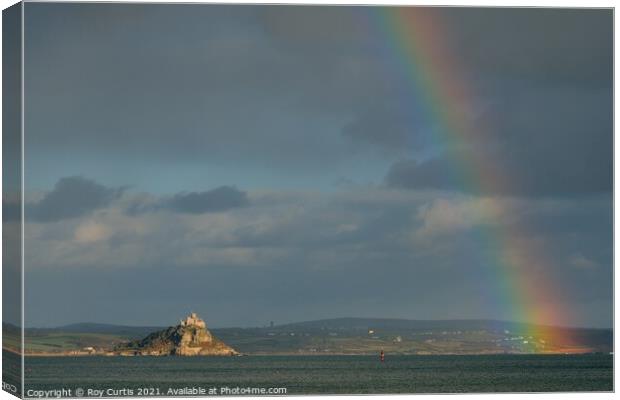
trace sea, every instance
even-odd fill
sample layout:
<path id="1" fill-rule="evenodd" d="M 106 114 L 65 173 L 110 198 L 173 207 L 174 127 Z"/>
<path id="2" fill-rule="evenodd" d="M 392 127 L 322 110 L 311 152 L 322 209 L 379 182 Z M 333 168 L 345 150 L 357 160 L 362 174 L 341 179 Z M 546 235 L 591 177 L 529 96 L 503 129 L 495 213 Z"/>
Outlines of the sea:
<path id="1" fill-rule="evenodd" d="M 26 397 L 53 397 L 57 390 L 64 390 L 62 397 L 87 397 L 162 396 L 265 394 L 390 394 L 425 393 L 539 392 L 613 391 L 613 356 L 608 354 L 562 355 L 422 355 L 387 355 L 383 363 L 378 356 L 258 356 L 222 357 L 26 357 Z"/>

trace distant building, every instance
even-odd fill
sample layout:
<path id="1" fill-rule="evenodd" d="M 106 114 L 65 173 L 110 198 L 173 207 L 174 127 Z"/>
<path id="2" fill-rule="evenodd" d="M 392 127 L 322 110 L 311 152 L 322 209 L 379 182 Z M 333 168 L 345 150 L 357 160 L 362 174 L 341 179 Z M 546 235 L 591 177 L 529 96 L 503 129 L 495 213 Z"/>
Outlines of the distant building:
<path id="1" fill-rule="evenodd" d="M 206 328 L 206 325 L 204 321 L 198 317 L 196 313 L 192 312 L 185 320 L 181 320 L 181 326 L 192 326 L 200 328 Z"/>

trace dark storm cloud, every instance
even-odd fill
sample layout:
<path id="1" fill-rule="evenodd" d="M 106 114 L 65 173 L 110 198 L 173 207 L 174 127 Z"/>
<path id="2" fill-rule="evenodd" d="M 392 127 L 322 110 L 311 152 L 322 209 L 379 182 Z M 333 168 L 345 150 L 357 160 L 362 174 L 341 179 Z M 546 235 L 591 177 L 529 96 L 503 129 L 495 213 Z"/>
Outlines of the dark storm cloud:
<path id="1" fill-rule="evenodd" d="M 440 140 L 451 141 L 462 132 L 445 132 L 440 136 L 433 132 L 435 121 L 425 120 L 414 88 L 409 88 L 412 99 L 401 98 L 401 102 L 388 107 L 378 106 L 365 110 L 343 130 L 343 134 L 355 142 L 368 143 L 402 155 L 403 147 L 409 150 L 409 160 L 396 161 L 387 173 L 386 182 L 394 187 L 470 190 L 459 177 L 465 167 L 454 160 L 491 160 L 482 167 L 498 169 L 509 181 L 494 193 L 522 195 L 562 195 L 586 193 L 610 192 L 612 187 L 612 54 L 612 17 L 609 10 L 447 9 L 440 11 L 443 28 L 449 33 L 444 39 L 453 60 L 459 60 L 458 70 L 454 65 L 455 79 L 465 81 L 470 90 L 471 121 L 473 133 L 466 143 L 449 154 L 435 151 L 429 160 L 424 146 Z M 450 99 L 445 99 L 448 103 L 439 106 L 451 108 Z"/>
<path id="2" fill-rule="evenodd" d="M 49 192 L 40 200 L 33 203 L 27 204 L 25 214 L 27 219 L 44 222 L 51 222 L 69 218 L 76 218 L 108 205 L 122 194 L 124 188 L 109 188 L 88 179 L 78 176 L 62 178 L 57 182 L 53 189 Z"/>
<path id="3" fill-rule="evenodd" d="M 458 182 L 454 177 L 453 166 L 447 161 L 443 159 L 431 159 L 431 160 L 420 162 L 416 160 L 404 160 L 394 163 L 390 168 L 385 178 L 386 184 L 393 187 L 412 188 L 453 189 L 463 189 L 458 186 Z"/>
<path id="4" fill-rule="evenodd" d="M 203 192 L 198 192 L 180 193 L 168 200 L 164 202 L 163 207 L 179 212 L 195 214 L 224 211 L 235 208 L 247 206 L 249 202 L 246 192 L 241 191 L 234 187 L 230 186 L 222 186 L 211 190 Z"/>
<path id="5" fill-rule="evenodd" d="M 358 117 L 346 125 L 342 131 L 343 135 L 354 143 L 373 145 L 393 153 L 417 151 L 423 150 L 431 139 L 433 132 L 429 127 L 429 121 L 419 110 L 415 105 L 408 105 L 406 110 L 402 104 L 383 100 L 374 104 L 369 104 L 369 108 Z"/>
<path id="6" fill-rule="evenodd" d="M 61 178 L 52 190 L 45 194 L 41 200 L 26 204 L 26 219 L 42 222 L 52 222 L 64 219 L 80 217 L 98 209 L 108 206 L 125 192 L 125 188 L 115 188 L 107 187 L 87 178 L 77 176 Z M 139 196 L 129 196 L 126 203 L 120 205 L 128 215 L 135 216 L 148 212 L 165 209 L 181 213 L 199 214 L 211 212 L 218 212 L 248 206 L 250 202 L 246 192 L 240 190 L 233 186 L 221 186 L 210 190 L 201 192 L 181 192 L 169 197 Z M 5 201 L 3 205 L 3 212 L 6 220 L 19 220 L 20 203 Z"/>
<path id="7" fill-rule="evenodd" d="M 163 6 L 117 5 L 118 12 L 99 12 L 103 7 L 97 5 L 76 7 L 36 5 L 27 9 L 33 25 L 28 50 L 33 81 L 28 84 L 29 104 L 37 118 L 32 120 L 32 130 L 38 132 L 36 143 L 47 148 L 55 147 L 62 137 L 71 137 L 73 146 L 88 154 L 116 156 L 120 153 L 160 162 L 197 160 L 226 161 L 234 154 L 244 155 L 248 160 L 270 158 L 272 163 L 293 165 L 311 161 L 309 150 L 320 151 L 326 156 L 332 152 L 316 134 L 323 130 L 311 127 L 316 123 L 297 113 L 295 102 L 307 96 L 307 89 L 319 86 L 325 90 L 316 95 L 328 96 L 338 89 L 324 86 L 324 76 L 334 71 L 328 58 L 326 68 L 315 68 L 312 74 L 303 74 L 308 58 L 275 45 L 256 16 L 258 9 L 254 7 L 206 6 Z M 62 87 L 72 86 L 71 95 L 63 95 Z M 56 101 L 50 103 L 47 96 L 53 93 Z M 71 129 L 66 129 L 66 120 L 71 119 Z M 37 60 L 42 55 L 46 59 L 41 65 Z M 50 40 L 61 36 L 67 40 Z"/>
<path id="8" fill-rule="evenodd" d="M 521 218 L 511 215 L 498 221 L 475 221 L 481 206 L 461 206 L 495 194 L 518 195 L 529 213 L 519 221 L 532 236 L 546 238 L 554 283 L 572 296 L 569 307 L 581 310 L 575 324 L 610 326 L 613 260 L 611 226 L 612 106 L 612 10 L 440 8 L 433 22 L 441 36 L 418 39 L 443 47 L 450 56 L 454 82 L 467 82 L 468 139 L 454 147 L 449 139 L 462 133 L 446 131 L 428 109 L 429 98 L 412 85 L 412 70 L 385 29 L 384 12 L 378 8 L 328 7 L 27 3 L 26 8 L 26 120 L 27 182 L 34 188 L 52 186 L 57 177 L 78 173 L 115 185 L 135 184 L 147 193 L 124 193 L 82 178 L 68 178 L 26 210 L 30 219 L 59 222 L 26 230 L 32 251 L 26 252 L 29 323 L 53 325 L 90 320 L 93 314 L 104 323 L 167 324 L 197 305 L 214 325 L 246 325 L 342 316 L 390 316 L 427 319 L 496 317 L 483 290 L 495 284 L 479 280 L 494 276 L 476 254 L 485 252 L 476 228 Z M 470 197 L 454 191 L 470 191 L 462 176 L 473 172 L 455 160 L 480 161 L 509 178 L 505 187 Z M 450 208 L 433 221 L 423 221 L 422 208 L 447 195 Z M 103 206 L 110 210 L 93 218 L 60 219 L 83 216 Z M 335 189 L 316 181 L 352 181 Z M 326 198 L 335 190 L 342 191 L 340 203 Z M 229 183 L 260 189 L 247 194 Z M 421 245 L 419 237 L 426 232 L 435 235 Z M 355 190 L 368 183 L 366 198 Z M 592 267 L 572 269 L 569 262 Z M 375 185 L 385 176 L 385 188 Z M 448 100 L 438 109 L 453 107 Z M 176 295 L 161 297 L 162 290 Z"/>
<path id="9" fill-rule="evenodd" d="M 475 133 L 465 145 L 454 150 L 452 154 L 443 154 L 426 161 L 402 160 L 393 164 L 385 178 L 387 184 L 394 187 L 469 190 L 481 190 L 464 184 L 468 180 L 458 179 L 461 170 L 468 167 L 460 161 L 483 161 L 478 167 L 496 169 L 506 180 L 500 187 L 487 189 L 492 194 L 533 195 L 566 195 L 611 192 L 613 185 L 612 174 L 613 160 L 612 89 L 595 89 L 581 90 L 573 87 L 551 88 L 519 88 L 511 84 L 504 86 L 479 121 L 481 132 Z M 465 171 L 472 174 L 474 180 L 485 171 Z"/>
<path id="10" fill-rule="evenodd" d="M 199 192 L 183 192 L 177 193 L 171 196 L 152 196 L 145 194 L 129 197 L 127 203 L 123 205 L 125 213 L 130 216 L 139 216 L 146 213 L 162 210 L 168 210 L 179 213 L 198 214 L 220 212 L 248 206 L 250 202 L 246 192 L 238 189 L 234 186 L 221 186 L 210 190 Z"/>
<path id="11" fill-rule="evenodd" d="M 459 63 L 458 73 L 470 78 L 481 79 L 486 76 L 496 79 L 500 77 L 507 79 L 532 79 L 544 84 L 553 83 L 566 83 L 602 87 L 609 86 L 613 71 L 613 14 L 612 9 L 509 8 L 444 7 L 434 8 L 432 12 L 419 12 L 426 18 L 430 18 L 437 29 L 419 32 L 420 37 L 416 41 L 446 47 L 433 50 L 441 52 L 450 52 L 450 59 Z M 297 44 L 296 50 L 311 57 L 358 49 L 378 51 L 393 43 L 385 43 L 395 39 L 385 35 L 380 24 L 385 22 L 377 12 L 380 7 L 271 7 L 257 9 L 266 29 L 275 39 L 292 47 Z M 400 54 L 383 53 L 384 57 L 405 57 Z M 430 36 L 442 33 L 442 37 Z M 392 60 L 381 60 L 388 64 Z M 316 28 L 319 20 L 321 29 Z M 391 7 L 395 12 L 400 8 Z"/>
<path id="12" fill-rule="evenodd" d="M 416 92 L 411 94 L 409 70 L 390 44 L 392 40 L 381 28 L 379 11 L 374 8 L 348 7 L 226 6 L 184 5 L 59 5 L 33 4 L 28 6 L 27 75 L 28 107 L 37 118 L 29 121 L 32 152 L 39 146 L 48 154 L 67 140 L 84 153 L 104 158 L 126 156 L 142 158 L 161 163 L 198 161 L 243 166 L 259 164 L 275 169 L 321 169 L 346 160 L 351 151 L 342 141 L 365 143 L 414 156 L 426 152 L 436 122 L 428 119 Z M 612 14 L 610 10 L 442 8 L 434 11 L 446 50 L 455 62 L 455 73 L 474 88 L 471 101 L 474 111 L 491 102 L 511 101 L 512 91 L 502 91 L 507 85 L 532 87 L 543 93 L 565 87 L 577 91 L 612 87 Z M 535 118 L 547 126 L 564 115 L 554 112 Z M 503 129 L 521 129 L 508 121 L 500 124 L 498 135 L 504 135 Z M 591 119 L 590 111 L 576 109 L 574 118 Z M 590 135 L 581 131 L 564 133 Z M 436 38 L 420 38 L 432 43 Z"/>
<path id="13" fill-rule="evenodd" d="M 470 8 L 446 8 L 442 10 L 442 28 L 448 32 L 449 48 L 461 65 L 470 71 L 470 76 L 479 80 L 485 75 L 493 78 L 529 80 L 542 84 L 600 87 L 610 87 L 613 74 L 613 13 L 611 9 L 505 8 Z"/>

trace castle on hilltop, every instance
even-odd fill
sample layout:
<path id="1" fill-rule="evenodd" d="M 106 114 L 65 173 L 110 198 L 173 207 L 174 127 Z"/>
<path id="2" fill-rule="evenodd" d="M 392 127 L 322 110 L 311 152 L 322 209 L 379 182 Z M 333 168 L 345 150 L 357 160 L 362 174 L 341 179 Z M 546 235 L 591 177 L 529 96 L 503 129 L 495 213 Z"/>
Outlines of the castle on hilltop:
<path id="1" fill-rule="evenodd" d="M 206 327 L 205 321 L 198 317 L 196 313 L 192 312 L 189 316 L 187 316 L 185 320 L 181 320 L 181 326 L 186 327 L 196 327 L 205 329 Z"/>
<path id="2" fill-rule="evenodd" d="M 162 356 L 168 355 L 181 356 L 227 356 L 238 355 L 238 352 L 223 342 L 212 335 L 207 328 L 205 321 L 200 318 L 196 313 L 192 312 L 184 319 L 180 320 L 180 324 L 152 333 L 142 339 L 139 339 L 117 345 L 114 352 L 120 355 L 139 355 Z"/>

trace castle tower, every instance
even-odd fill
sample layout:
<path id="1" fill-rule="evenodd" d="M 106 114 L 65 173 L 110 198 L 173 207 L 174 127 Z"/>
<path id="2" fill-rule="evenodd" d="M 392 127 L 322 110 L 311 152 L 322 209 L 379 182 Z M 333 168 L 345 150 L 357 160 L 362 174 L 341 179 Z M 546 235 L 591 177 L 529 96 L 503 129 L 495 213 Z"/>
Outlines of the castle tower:
<path id="1" fill-rule="evenodd" d="M 205 329 L 206 327 L 205 321 L 201 319 L 195 312 L 191 312 L 190 315 L 187 316 L 185 320 L 181 321 L 181 326 L 187 327 L 191 326 Z"/>

